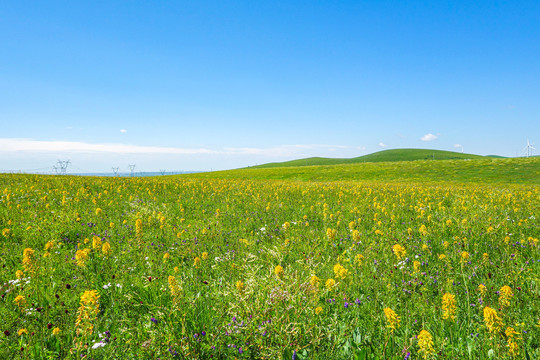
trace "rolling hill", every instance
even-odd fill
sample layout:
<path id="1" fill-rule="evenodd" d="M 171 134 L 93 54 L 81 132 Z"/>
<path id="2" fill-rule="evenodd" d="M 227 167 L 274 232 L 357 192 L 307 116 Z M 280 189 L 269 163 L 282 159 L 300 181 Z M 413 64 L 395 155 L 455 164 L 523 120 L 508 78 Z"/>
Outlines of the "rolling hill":
<path id="1" fill-rule="evenodd" d="M 381 151 L 366 155 L 352 158 L 332 158 L 314 157 L 289 161 L 283 162 L 276 162 L 249 167 L 252 168 L 263 168 L 286 167 L 324 165 L 352 164 L 370 162 L 389 162 L 404 161 L 427 160 L 447 160 L 470 159 L 478 159 L 487 158 L 484 156 L 457 152 L 425 149 L 391 149 Z"/>

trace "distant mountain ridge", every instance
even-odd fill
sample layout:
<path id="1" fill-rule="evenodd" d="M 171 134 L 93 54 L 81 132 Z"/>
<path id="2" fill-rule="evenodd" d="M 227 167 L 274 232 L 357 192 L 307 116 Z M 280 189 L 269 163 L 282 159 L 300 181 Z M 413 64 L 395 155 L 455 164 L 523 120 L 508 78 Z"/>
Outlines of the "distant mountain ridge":
<path id="1" fill-rule="evenodd" d="M 502 158 L 502 156 L 489 155 L 485 156 L 450 151 L 423 149 L 390 149 L 352 158 L 334 158 L 314 157 L 282 162 L 275 162 L 249 167 L 252 168 L 263 168 L 286 167 L 302 166 L 329 165 L 350 164 L 368 162 L 391 162 L 404 161 L 427 160 L 441 160 L 472 159 L 478 159 L 494 157 Z"/>

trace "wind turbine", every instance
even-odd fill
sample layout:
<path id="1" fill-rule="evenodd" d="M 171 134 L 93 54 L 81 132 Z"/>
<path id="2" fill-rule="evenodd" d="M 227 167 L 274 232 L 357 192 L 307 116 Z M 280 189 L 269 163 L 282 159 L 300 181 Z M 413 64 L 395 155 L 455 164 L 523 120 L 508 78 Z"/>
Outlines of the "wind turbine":
<path id="1" fill-rule="evenodd" d="M 534 143 L 530 143 L 528 138 L 527 140 L 527 146 L 522 150 L 525 150 L 527 154 L 527 158 L 531 155 L 532 151 L 530 150 L 535 150 L 537 149 L 533 147 Z"/>

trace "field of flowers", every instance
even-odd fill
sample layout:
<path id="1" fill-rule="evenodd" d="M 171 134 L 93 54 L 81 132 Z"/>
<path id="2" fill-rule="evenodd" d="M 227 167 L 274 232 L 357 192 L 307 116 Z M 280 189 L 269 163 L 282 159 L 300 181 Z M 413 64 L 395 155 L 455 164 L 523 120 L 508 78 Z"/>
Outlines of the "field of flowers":
<path id="1" fill-rule="evenodd" d="M 302 182 L 271 180 L 203 179 L 185 177 L 105 178 L 0 174 L 0 358 L 47 359 L 68 358 L 229 359 L 411 359 L 456 358 L 481 359 L 540 358 L 540 186 L 522 185 L 395 182 Z"/>

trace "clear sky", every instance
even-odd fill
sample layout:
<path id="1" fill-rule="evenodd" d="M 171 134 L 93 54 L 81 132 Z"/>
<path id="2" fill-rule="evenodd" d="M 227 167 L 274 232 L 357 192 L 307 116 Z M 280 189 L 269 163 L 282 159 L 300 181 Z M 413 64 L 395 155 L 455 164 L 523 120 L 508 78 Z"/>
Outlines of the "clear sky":
<path id="1" fill-rule="evenodd" d="M 312 156 L 352 157 L 390 148 L 427 148 L 462 151 L 484 155 L 523 156 L 527 139 L 540 145 L 540 1 L 227 1 L 16 1 L 0 1 L 0 170 L 48 170 L 59 160 L 72 160 L 68 171 L 110 171 L 113 166 L 128 172 L 128 164 L 135 164 L 140 171 L 225 169 Z"/>

